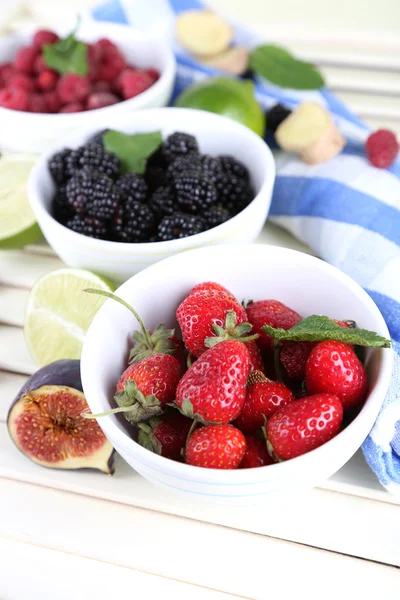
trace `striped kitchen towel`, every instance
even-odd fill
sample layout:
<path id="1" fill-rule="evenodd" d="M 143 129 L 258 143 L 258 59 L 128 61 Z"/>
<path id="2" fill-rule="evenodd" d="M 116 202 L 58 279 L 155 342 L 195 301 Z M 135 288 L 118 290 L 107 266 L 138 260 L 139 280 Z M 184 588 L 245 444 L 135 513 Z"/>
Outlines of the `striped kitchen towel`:
<path id="1" fill-rule="evenodd" d="M 342 154 L 327 163 L 310 166 L 286 153 L 277 153 L 277 175 L 272 204 L 269 218 L 307 244 L 322 258 L 345 272 L 366 289 L 383 314 L 391 334 L 394 352 L 394 365 L 391 386 L 375 425 L 362 447 L 366 460 L 382 483 L 391 493 L 400 495 L 400 162 L 386 170 L 376 169 L 366 161 L 363 147 L 369 128 L 328 90 L 305 92 L 281 88 L 256 78 L 256 95 L 261 104 L 266 108 L 279 102 L 291 108 L 303 100 L 317 101 L 328 108 L 348 142 Z M 156 37 L 163 35 L 173 46 L 178 65 L 174 96 L 196 80 L 219 73 L 197 62 L 178 45 L 173 35 L 175 15 L 184 10 L 204 7 L 203 3 L 193 0 L 112 0 L 91 12 L 94 19 L 128 24 Z M 264 40 L 232 21 L 235 32 L 235 42 L 251 48 Z"/>

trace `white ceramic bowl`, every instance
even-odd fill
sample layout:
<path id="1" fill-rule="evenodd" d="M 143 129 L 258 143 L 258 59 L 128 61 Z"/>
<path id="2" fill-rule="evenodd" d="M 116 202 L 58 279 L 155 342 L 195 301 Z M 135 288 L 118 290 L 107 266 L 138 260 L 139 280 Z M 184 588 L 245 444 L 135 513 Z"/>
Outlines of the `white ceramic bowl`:
<path id="1" fill-rule="evenodd" d="M 217 281 L 235 293 L 239 300 L 275 298 L 286 303 L 302 315 L 321 314 L 340 319 L 355 319 L 359 326 L 373 330 L 385 337 L 389 337 L 387 327 L 376 305 L 361 287 L 336 268 L 318 259 L 296 251 L 273 246 L 253 244 L 203 248 L 170 258 L 152 266 L 133 277 L 118 289 L 117 293 L 136 309 L 147 326 L 151 329 L 161 322 L 175 326 L 175 309 L 194 284 L 204 281 Z M 388 388 L 391 374 L 392 354 L 390 350 L 373 350 L 368 353 L 366 362 L 370 385 L 370 393 L 361 411 L 354 421 L 328 443 L 304 455 L 286 462 L 260 468 L 226 471 L 199 468 L 174 462 L 154 454 L 137 444 L 128 434 L 123 423 L 114 416 L 99 418 L 99 424 L 122 457 L 143 476 L 154 483 L 186 494 L 187 498 L 226 504 L 245 504 L 263 501 L 269 493 L 317 485 L 334 473 L 354 454 L 368 434 L 376 418 Z M 121 373 L 125 369 L 131 333 L 138 325 L 127 309 L 108 299 L 95 317 L 85 338 L 81 362 L 81 371 L 84 391 L 91 410 L 98 413 L 109 409 L 115 387 Z"/>
<path id="2" fill-rule="evenodd" d="M 105 36 L 116 43 L 129 63 L 142 68 L 156 68 L 160 73 L 160 79 L 147 90 L 136 97 L 105 108 L 80 113 L 60 114 L 43 114 L 15 111 L 0 107 L 0 149 L 9 151 L 40 152 L 56 142 L 62 137 L 78 128 L 94 125 L 100 128 L 104 120 L 119 115 L 126 115 L 138 109 L 165 106 L 168 102 L 171 95 L 174 82 L 176 66 L 175 59 L 171 50 L 163 41 L 150 39 L 127 27 L 111 24 L 85 22 L 79 27 L 77 38 L 87 42 L 93 42 Z M 0 63 L 11 61 L 19 48 L 31 42 L 34 30 L 29 28 L 27 32 L 12 34 L 0 40 Z M 69 32 L 55 28 L 56 32 L 63 36 Z"/>
<path id="3" fill-rule="evenodd" d="M 163 108 L 137 112 L 115 119 L 103 119 L 94 127 L 79 131 L 71 137 L 61 140 L 40 158 L 32 170 L 28 185 L 28 195 L 37 220 L 48 242 L 68 266 L 87 268 L 117 281 L 124 281 L 137 272 L 155 262 L 174 254 L 190 249 L 210 244 L 254 241 L 261 231 L 269 210 L 275 176 L 274 160 L 268 147 L 262 139 L 246 127 L 232 120 L 209 112 L 175 108 Z M 213 154 L 232 154 L 248 167 L 256 193 L 254 200 L 238 215 L 219 226 L 187 238 L 163 242 L 135 244 L 112 242 L 90 238 L 76 233 L 59 224 L 50 214 L 49 209 L 54 188 L 47 165 L 48 158 L 61 148 L 78 146 L 100 127 L 112 127 L 129 133 L 161 130 L 164 138 L 175 131 L 184 131 L 196 136 L 202 152 Z"/>

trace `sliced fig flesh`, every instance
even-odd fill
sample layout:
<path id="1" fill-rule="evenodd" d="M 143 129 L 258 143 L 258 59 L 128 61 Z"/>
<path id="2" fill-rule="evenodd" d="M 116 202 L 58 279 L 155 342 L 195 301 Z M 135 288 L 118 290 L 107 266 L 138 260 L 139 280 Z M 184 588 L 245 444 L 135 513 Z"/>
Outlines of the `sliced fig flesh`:
<path id="1" fill-rule="evenodd" d="M 84 394 L 77 389 L 63 385 L 44 385 L 36 389 L 25 391 L 15 402 L 11 408 L 8 417 L 8 428 L 11 438 L 19 449 L 31 460 L 43 466 L 60 469 L 77 469 L 88 468 L 97 469 L 109 474 L 114 473 L 113 447 L 107 439 L 96 421 L 86 419 L 80 415 L 89 410 Z"/>

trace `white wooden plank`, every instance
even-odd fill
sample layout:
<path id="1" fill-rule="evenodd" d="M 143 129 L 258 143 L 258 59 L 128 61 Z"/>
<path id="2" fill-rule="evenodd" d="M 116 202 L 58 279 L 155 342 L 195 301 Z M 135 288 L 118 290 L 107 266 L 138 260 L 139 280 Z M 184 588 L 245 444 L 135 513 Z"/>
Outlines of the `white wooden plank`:
<path id="1" fill-rule="evenodd" d="M 239 597 L 204 588 L 104 562 L 30 544 L 18 542 L 3 538 L 0 542 L 0 553 L 2 557 L 2 576 L 0 580 L 0 597 L 4 600 L 56 600 L 86 600 L 91 597 L 99 600 L 122 599 L 130 596 L 127 590 L 134 590 L 134 597 L 145 597 L 150 598 L 163 597 L 178 600 L 225 600 Z M 50 589 L 53 596 L 49 596 Z"/>
<path id="2" fill-rule="evenodd" d="M 398 505 L 366 499 L 320 489 L 277 495 L 266 496 L 262 505 L 236 508 L 220 506 L 209 506 L 195 500 L 188 501 L 175 493 L 157 489 L 131 469 L 121 458 L 117 456 L 115 473 L 111 478 L 97 472 L 66 472 L 42 468 L 25 458 L 14 446 L 10 440 L 4 424 L 0 424 L 0 477 L 27 482 L 134 506 L 270 536 L 400 566 L 400 552 L 398 542 L 400 535 L 400 521 L 398 517 Z M 368 527 L 364 526 L 368 519 Z"/>
<path id="3" fill-rule="evenodd" d="M 78 551 L 81 556 L 107 562 L 241 596 L 263 600 L 275 596 L 280 597 L 284 584 L 285 595 L 297 597 L 299 590 L 307 590 L 307 598 L 319 598 L 323 588 L 325 598 L 336 598 L 343 590 L 343 580 L 349 585 L 356 585 L 358 594 L 365 598 L 391 598 L 398 589 L 399 572 L 394 568 L 296 544 L 291 544 L 268 537 L 180 518 L 171 515 L 167 517 L 157 512 L 87 498 L 80 496 L 14 482 L 1 482 L 2 514 L 8 514 L 1 527 L 3 535 L 14 540 L 35 544 L 73 554 Z M 314 518 L 322 527 L 325 520 L 338 518 L 333 513 L 322 513 Z M 327 581 L 327 573 L 335 573 Z"/>
<path id="4" fill-rule="evenodd" d="M 0 325 L 0 370 L 6 370 L 24 374 L 31 374 L 36 371 L 38 367 L 30 356 L 26 345 L 22 329 L 18 327 Z"/>
<path id="5" fill-rule="evenodd" d="M 48 272 L 55 269 L 65 267 L 64 263 L 56 256 L 46 255 L 41 256 L 21 250 L 14 250 L 6 251 L 4 250 L 0 252 L 0 284 L 20 287 L 31 288 L 38 279 Z"/>
<path id="6" fill-rule="evenodd" d="M 16 396 L 18 392 L 24 384 L 28 376 L 2 371 L 0 371 L 0 422 L 5 422 L 7 417 L 8 411 L 12 401 Z"/>
<path id="7" fill-rule="evenodd" d="M 27 289 L 4 286 L 0 286 L 0 323 L 3 323 L 20 327 L 23 327 L 24 323 L 24 315 L 26 303 L 30 292 Z"/>

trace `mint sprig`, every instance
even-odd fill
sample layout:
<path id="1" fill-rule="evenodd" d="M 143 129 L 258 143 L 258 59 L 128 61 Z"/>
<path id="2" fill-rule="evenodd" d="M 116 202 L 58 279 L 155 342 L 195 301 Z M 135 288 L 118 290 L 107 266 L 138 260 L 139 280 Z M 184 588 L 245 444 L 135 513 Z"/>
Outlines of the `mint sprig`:
<path id="1" fill-rule="evenodd" d="M 316 68 L 311 64 L 297 59 L 288 51 L 280 47 L 273 45 L 262 45 L 254 49 L 250 55 L 250 67 L 254 72 L 270 81 L 272 83 L 285 88 L 289 88 L 301 90 L 317 90 L 324 86 L 325 82 L 322 76 Z"/>
<path id="2" fill-rule="evenodd" d="M 383 337 L 372 331 L 360 328 L 345 328 L 338 325 L 327 316 L 312 315 L 303 319 L 290 329 L 286 330 L 279 328 L 274 328 L 268 325 L 263 325 L 262 330 L 273 338 L 275 346 L 284 341 L 304 341 L 317 342 L 329 340 L 343 342 L 348 344 L 380 348 L 391 348 L 391 341 Z"/>
<path id="3" fill-rule="evenodd" d="M 146 167 L 147 159 L 158 149 L 162 142 L 162 136 L 160 131 L 148 133 L 127 134 L 113 130 L 108 130 L 103 137 L 103 142 L 106 150 L 115 154 L 121 160 L 121 166 L 123 171 L 131 171 L 138 174 L 143 174 Z"/>
<path id="4" fill-rule="evenodd" d="M 48 67 L 56 71 L 62 75 L 71 72 L 84 77 L 88 71 L 87 46 L 86 44 L 76 39 L 75 34 L 79 24 L 77 24 L 76 28 L 66 37 L 57 41 L 53 44 L 44 44 L 43 51 L 44 61 Z"/>

